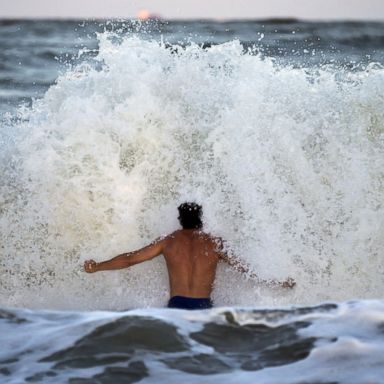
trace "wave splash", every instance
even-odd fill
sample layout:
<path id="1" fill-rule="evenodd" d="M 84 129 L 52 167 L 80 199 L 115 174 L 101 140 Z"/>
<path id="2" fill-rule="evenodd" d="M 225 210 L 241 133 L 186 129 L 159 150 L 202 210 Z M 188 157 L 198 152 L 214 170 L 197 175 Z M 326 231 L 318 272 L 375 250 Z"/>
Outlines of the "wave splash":
<path id="1" fill-rule="evenodd" d="M 384 372 L 382 357 L 384 351 L 383 332 L 384 301 L 364 301 L 335 304 L 330 303 L 312 307 L 262 309 L 220 308 L 204 311 L 187 311 L 163 309 L 143 309 L 124 312 L 90 312 L 24 310 L 0 310 L 0 329 L 2 333 L 2 349 L 0 353 L 0 374 L 3 383 L 26 382 L 62 383 L 126 382 L 161 383 L 252 383 L 256 381 L 264 384 L 310 382 L 336 382 L 346 384 L 352 383 L 381 382 Z"/>
<path id="2" fill-rule="evenodd" d="M 306 304 L 319 301 L 378 297 L 383 290 L 384 207 L 384 117 L 383 108 L 384 70 L 374 63 L 363 71 L 355 72 L 333 67 L 295 69 L 282 66 L 252 53 L 245 53 L 238 40 L 204 49 L 193 44 L 183 48 L 132 37 L 122 39 L 104 32 L 100 36 L 100 51 L 93 64 L 85 61 L 59 77 L 56 84 L 29 110 L 20 111 L 18 120 L 1 131 L 2 152 L 0 156 L 2 172 L 0 211 L 1 275 L 1 302 L 7 306 L 46 307 L 50 308 L 115 309 L 164 305 L 168 298 L 168 284 L 165 266 L 161 258 L 124 271 L 86 275 L 80 271 L 83 260 L 92 257 L 98 261 L 139 247 L 178 228 L 176 206 L 187 199 L 203 204 L 205 229 L 224 238 L 228 248 L 263 278 L 294 277 L 298 284 L 294 292 L 266 289 L 224 267 L 219 268 L 213 297 L 217 305 L 241 305 L 297 303 Z"/>

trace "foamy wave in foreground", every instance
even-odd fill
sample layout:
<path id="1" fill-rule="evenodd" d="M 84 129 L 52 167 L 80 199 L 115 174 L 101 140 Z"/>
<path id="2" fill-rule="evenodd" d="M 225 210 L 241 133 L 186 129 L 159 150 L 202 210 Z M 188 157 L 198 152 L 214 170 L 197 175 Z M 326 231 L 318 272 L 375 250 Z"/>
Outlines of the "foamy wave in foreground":
<path id="1" fill-rule="evenodd" d="M 185 200 L 195 200 L 203 205 L 206 230 L 226 239 L 228 248 L 263 278 L 295 277 L 298 286 L 294 291 L 274 290 L 261 287 L 222 266 L 219 270 L 213 297 L 217 305 L 306 304 L 321 301 L 380 297 L 383 291 L 384 207 L 384 112 L 383 108 L 384 70 L 376 65 L 355 73 L 339 68 L 296 69 L 274 65 L 273 61 L 243 52 L 240 44 L 235 41 L 205 49 L 195 45 L 167 48 L 161 44 L 136 38 L 117 39 L 113 35 L 102 34 L 96 66 L 84 63 L 63 74 L 42 99 L 35 102 L 32 110 L 20 111 L 19 121 L 2 130 L 0 162 L 1 169 L 0 234 L 1 270 L 0 302 L 6 306 L 87 309 L 118 309 L 165 305 L 169 295 L 166 268 L 162 258 L 122 271 L 87 275 L 81 272 L 82 261 L 90 257 L 100 260 L 137 248 L 178 228 L 176 205 Z"/>
<path id="2" fill-rule="evenodd" d="M 219 308 L 207 311 L 156 310 L 152 309 L 123 312 L 73 312 L 14 310 L 0 310 L 0 329 L 2 336 L 2 347 L 0 353 L 0 375 L 2 383 L 38 382 L 49 383 L 169 383 L 216 383 L 221 382 L 239 384 L 256 382 L 262 384 L 335 383 L 344 384 L 381 383 L 384 376 L 384 341 L 383 337 L 384 305 L 383 301 L 362 301 L 339 304 L 324 304 L 316 307 L 261 309 Z"/>

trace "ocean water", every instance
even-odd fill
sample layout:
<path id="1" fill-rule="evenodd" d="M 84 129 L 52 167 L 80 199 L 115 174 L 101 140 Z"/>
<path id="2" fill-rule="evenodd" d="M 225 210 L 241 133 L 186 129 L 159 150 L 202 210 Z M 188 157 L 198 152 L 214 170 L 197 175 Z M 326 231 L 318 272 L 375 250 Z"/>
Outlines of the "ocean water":
<path id="1" fill-rule="evenodd" d="M 110 382 L 273 383 L 384 383 L 383 333 L 384 313 L 382 297 L 384 285 L 384 111 L 384 23 L 312 23 L 289 20 L 252 21 L 219 23 L 211 21 L 172 22 L 30 21 L 0 21 L 0 308 L 0 377 L 3 383 L 37 382 L 104 383 Z M 99 261 L 139 247 L 178 228 L 176 207 L 187 199 L 203 204 L 205 229 L 225 239 L 227 249 L 263 279 L 293 277 L 298 284 L 292 291 L 264 286 L 220 264 L 212 296 L 217 308 L 207 311 L 187 312 L 163 309 L 169 297 L 168 277 L 162 256 L 127 270 L 87 275 L 81 270 L 84 260 L 91 258 Z"/>
<path id="2" fill-rule="evenodd" d="M 341 304 L 323 304 L 313 308 L 279 309 L 251 309 L 219 308 L 207 311 L 192 311 L 157 309 L 144 309 L 125 312 L 73 312 L 10 310 L 0 312 L 0 325 L 2 333 L 2 349 L 0 353 L 0 370 L 2 382 L 17 383 L 144 383 L 263 383 L 267 384 L 316 383 L 382 383 L 384 375 L 383 355 L 384 351 L 383 334 L 384 306 L 382 301 L 361 301 Z"/>

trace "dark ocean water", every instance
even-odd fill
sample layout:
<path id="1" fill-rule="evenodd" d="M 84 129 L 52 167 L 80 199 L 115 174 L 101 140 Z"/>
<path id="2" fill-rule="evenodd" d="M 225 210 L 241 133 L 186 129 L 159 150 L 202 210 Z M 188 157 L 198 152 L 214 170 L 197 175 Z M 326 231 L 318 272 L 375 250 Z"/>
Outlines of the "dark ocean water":
<path id="1" fill-rule="evenodd" d="M 30 104 L 32 98 L 41 97 L 55 81 L 58 75 L 80 60 L 85 60 L 97 55 L 98 49 L 97 34 L 106 31 L 114 31 L 119 37 L 137 35 L 144 39 L 160 41 L 170 44 L 186 45 L 192 42 L 204 47 L 239 39 L 245 50 L 249 49 L 264 56 L 271 57 L 278 62 L 288 63 L 298 66 L 323 65 L 329 63 L 350 68 L 361 68 L 373 62 L 384 64 L 384 23 L 376 22 L 305 22 L 296 20 L 234 21 L 223 22 L 205 21 L 156 21 L 142 22 L 132 21 L 24 20 L 0 20 L 0 113 L 12 111 L 22 102 Z M 81 50 L 87 51 L 80 55 Z"/>
<path id="2" fill-rule="evenodd" d="M 169 22 L 20 20 L 0 21 L 0 383 L 145 383 L 384 384 L 383 300 L 384 282 L 384 23 L 358 22 L 313 23 L 291 20 L 218 22 L 210 21 Z M 168 275 L 162 257 L 126 270 L 89 275 L 82 272 L 83 261 L 92 257 L 98 261 L 137 248 L 178 228 L 176 207 L 188 199 L 203 204 L 205 229 L 225 239 L 228 249 L 263 279 L 295 278 L 297 285 L 293 290 L 265 287 L 220 264 L 212 295 L 216 309 L 192 312 L 163 309 L 169 297 Z"/>
<path id="3" fill-rule="evenodd" d="M 317 383 L 346 383 L 351 384 L 382 383 L 384 372 L 383 302 L 367 302 L 356 303 L 328 304 L 310 308 L 274 309 L 254 309 L 224 308 L 208 311 L 189 312 L 174 310 L 139 310 L 127 312 L 69 312 L 13 310 L 0 312 L 0 329 L 2 333 L 2 350 L 0 354 L 0 375 L 3 383 L 122 383 L 240 383 L 292 384 Z"/>

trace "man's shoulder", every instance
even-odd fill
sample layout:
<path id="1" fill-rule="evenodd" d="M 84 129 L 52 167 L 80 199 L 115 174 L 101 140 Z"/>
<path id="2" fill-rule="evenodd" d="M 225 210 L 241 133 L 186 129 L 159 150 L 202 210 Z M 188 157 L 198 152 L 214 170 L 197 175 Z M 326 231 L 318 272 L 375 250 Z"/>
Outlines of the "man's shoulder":
<path id="1" fill-rule="evenodd" d="M 178 236 L 182 233 L 182 229 L 179 229 L 175 231 L 166 236 L 167 239 L 172 239 Z"/>
<path id="2" fill-rule="evenodd" d="M 210 233 L 205 232 L 201 232 L 201 236 L 207 240 L 208 241 L 212 241 L 210 242 L 217 243 L 221 241 L 221 239 L 219 237 L 215 236 Z"/>
<path id="3" fill-rule="evenodd" d="M 168 244 L 173 242 L 176 240 L 180 239 L 180 238 L 182 235 L 182 230 L 177 230 L 167 235 L 160 238 L 160 239 L 164 244 L 168 243 Z"/>
<path id="4" fill-rule="evenodd" d="M 207 242 L 209 242 L 215 245 L 221 245 L 223 240 L 218 236 L 215 236 L 210 233 L 200 230 L 196 231 L 195 231 L 193 235 L 196 236 L 196 235 L 201 239 Z M 181 239 L 185 236 L 190 236 L 191 234 L 189 230 L 179 229 L 178 229 L 167 236 L 163 238 L 169 240 L 174 240 Z"/>
<path id="5" fill-rule="evenodd" d="M 217 250 L 221 248 L 223 243 L 222 239 L 218 236 L 216 236 L 210 233 L 206 232 L 200 231 L 200 236 L 203 240 L 205 242 L 208 244 L 210 244 L 213 248 Z"/>

